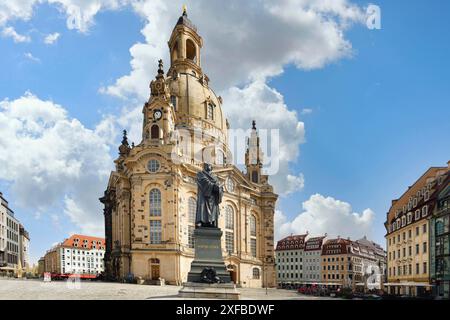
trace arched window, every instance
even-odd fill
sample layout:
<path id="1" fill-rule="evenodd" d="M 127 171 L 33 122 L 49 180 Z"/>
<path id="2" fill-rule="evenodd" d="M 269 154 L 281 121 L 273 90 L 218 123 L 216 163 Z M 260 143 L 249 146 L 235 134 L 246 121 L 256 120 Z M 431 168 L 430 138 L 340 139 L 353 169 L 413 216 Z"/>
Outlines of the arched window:
<path id="1" fill-rule="evenodd" d="M 260 279 L 260 272 L 259 268 L 253 268 L 253 279 Z"/>
<path id="2" fill-rule="evenodd" d="M 149 195 L 150 201 L 150 216 L 161 216 L 161 194 L 160 190 L 156 189 L 152 189 L 150 192 L 150 197 Z"/>
<path id="3" fill-rule="evenodd" d="M 253 215 L 251 215 L 250 218 L 250 232 L 251 236 L 256 236 L 256 217 Z"/>
<path id="4" fill-rule="evenodd" d="M 256 217 L 253 215 L 251 215 L 250 218 L 250 249 L 252 257 L 257 257 L 257 228 Z"/>
<path id="5" fill-rule="evenodd" d="M 234 209 L 229 205 L 228 205 L 225 210 L 225 237 L 226 251 L 230 254 L 234 252 Z"/>
<path id="6" fill-rule="evenodd" d="M 228 229 L 234 229 L 234 211 L 232 207 L 228 205 L 226 208 L 225 223 L 225 228 Z"/>
<path id="7" fill-rule="evenodd" d="M 214 120 L 214 112 L 215 106 L 214 104 L 210 102 L 211 103 L 207 103 L 206 118 L 206 119 L 210 120 Z"/>
<path id="8" fill-rule="evenodd" d="M 159 139 L 160 137 L 160 133 L 159 126 L 157 125 L 153 125 L 151 128 L 151 139 Z"/>
<path id="9" fill-rule="evenodd" d="M 197 62 L 197 58 L 196 47 L 193 41 L 189 39 L 187 39 L 186 42 L 186 58 L 196 63 Z"/>

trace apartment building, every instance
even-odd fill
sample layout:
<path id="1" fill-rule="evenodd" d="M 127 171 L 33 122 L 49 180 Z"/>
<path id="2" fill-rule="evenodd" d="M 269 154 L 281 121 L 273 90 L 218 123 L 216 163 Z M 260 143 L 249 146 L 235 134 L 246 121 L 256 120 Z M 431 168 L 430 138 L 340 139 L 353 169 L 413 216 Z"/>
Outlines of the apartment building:
<path id="1" fill-rule="evenodd" d="M 15 216 L 13 211 L 9 206 L 8 202 L 0 191 L 0 272 L 4 274 L 8 274 L 17 276 L 21 276 L 23 269 L 26 268 L 28 261 L 28 250 L 30 237 L 28 233 Z"/>
<path id="2" fill-rule="evenodd" d="M 387 242 L 388 262 L 387 273 L 388 281 L 385 285 L 389 293 L 400 295 L 409 295 L 413 296 L 430 295 L 433 287 L 430 283 L 430 218 L 436 205 L 436 195 L 439 188 L 439 182 L 447 171 L 448 167 L 431 167 L 397 199 L 392 201 L 385 224 L 387 233 L 385 237 Z"/>
<path id="3" fill-rule="evenodd" d="M 304 283 L 321 283 L 321 277 L 322 261 L 321 257 L 322 249 L 323 242 L 327 235 L 325 234 L 324 236 L 316 237 L 309 238 L 305 243 L 303 264 L 304 276 Z"/>
<path id="4" fill-rule="evenodd" d="M 307 233 L 302 235 L 292 235 L 278 241 L 275 252 L 276 256 L 277 276 L 277 282 L 278 286 L 292 285 L 293 284 L 299 285 L 304 281 L 303 271 L 304 273 L 303 267 L 305 240 Z"/>
<path id="5" fill-rule="evenodd" d="M 101 238 L 83 235 L 75 234 L 61 243 L 48 250 L 43 258 L 40 259 L 40 269 L 41 271 L 59 274 L 66 274 L 97 275 L 103 272 L 104 270 L 105 239 Z"/>

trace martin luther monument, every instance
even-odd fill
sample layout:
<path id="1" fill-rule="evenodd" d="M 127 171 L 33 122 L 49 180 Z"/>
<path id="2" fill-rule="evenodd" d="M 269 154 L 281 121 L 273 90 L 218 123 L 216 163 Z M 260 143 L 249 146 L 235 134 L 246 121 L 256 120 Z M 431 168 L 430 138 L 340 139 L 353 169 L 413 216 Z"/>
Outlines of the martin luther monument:
<path id="1" fill-rule="evenodd" d="M 221 242 L 222 232 L 218 226 L 218 220 L 220 212 L 219 205 L 222 201 L 223 189 L 217 178 L 212 172 L 212 166 L 206 162 L 203 166 L 203 170 L 197 173 L 198 196 L 196 210 L 196 228 L 194 232 L 195 250 L 195 258 L 191 265 L 191 269 L 188 275 L 188 281 L 180 291 L 182 297 L 222 298 L 239 299 L 240 295 L 236 288 L 235 284 L 231 283 L 230 275 L 227 269 L 222 255 Z"/>
<path id="2" fill-rule="evenodd" d="M 212 174 L 212 166 L 206 162 L 204 165 L 204 170 L 197 174 L 198 196 L 196 214 L 196 227 L 203 227 L 218 228 L 219 205 L 222 201 L 223 193 L 223 187 L 220 185 L 216 176 Z"/>

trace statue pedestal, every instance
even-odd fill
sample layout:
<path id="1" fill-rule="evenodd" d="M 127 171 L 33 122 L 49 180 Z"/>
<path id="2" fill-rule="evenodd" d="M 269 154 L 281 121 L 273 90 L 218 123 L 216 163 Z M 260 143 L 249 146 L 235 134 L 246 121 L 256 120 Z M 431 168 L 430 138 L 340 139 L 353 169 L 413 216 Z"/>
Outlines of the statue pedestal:
<path id="1" fill-rule="evenodd" d="M 200 283 L 188 282 L 183 284 L 183 288 L 179 292 L 179 296 L 183 298 L 213 299 L 221 299 L 240 300 L 240 292 L 236 289 L 236 285 L 232 283 L 222 283 L 214 284 Z"/>
<path id="2" fill-rule="evenodd" d="M 235 285 L 231 281 L 230 275 L 226 268 L 222 254 L 221 241 L 222 231 L 217 228 L 198 228 L 194 230 L 195 250 L 195 256 L 194 260 L 191 264 L 191 269 L 188 275 L 187 282 L 179 292 L 180 296 L 186 298 L 200 298 L 223 299 L 240 299 L 240 294 Z M 201 273 L 207 268 L 211 268 L 215 270 L 216 276 L 220 279 L 220 283 L 206 283 L 202 281 Z"/>
<path id="3" fill-rule="evenodd" d="M 194 260 L 191 264 L 191 269 L 188 275 L 187 282 L 201 282 L 201 273 L 206 268 L 214 268 L 216 274 L 220 279 L 222 283 L 230 283 L 231 281 L 230 275 L 226 268 L 222 255 L 221 242 L 222 231 L 217 228 L 198 228 L 194 230 L 195 252 L 195 256 Z"/>

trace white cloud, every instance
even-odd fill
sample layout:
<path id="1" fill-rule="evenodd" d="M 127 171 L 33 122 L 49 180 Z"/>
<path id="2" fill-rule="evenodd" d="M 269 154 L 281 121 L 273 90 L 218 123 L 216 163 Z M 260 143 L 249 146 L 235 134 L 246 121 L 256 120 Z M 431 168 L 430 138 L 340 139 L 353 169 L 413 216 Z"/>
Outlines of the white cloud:
<path id="1" fill-rule="evenodd" d="M 313 110 L 309 108 L 304 108 L 303 110 L 302 108 L 301 114 L 304 115 L 308 115 L 313 113 Z"/>
<path id="2" fill-rule="evenodd" d="M 24 53 L 24 57 L 34 62 L 39 63 L 41 62 L 40 59 L 34 56 L 29 52 L 25 52 L 27 53 Z"/>
<path id="3" fill-rule="evenodd" d="M 17 43 L 30 42 L 31 40 L 29 36 L 22 35 L 17 33 L 15 29 L 12 27 L 5 27 L 2 31 L 2 36 L 12 38 L 15 43 Z"/>
<path id="4" fill-rule="evenodd" d="M 17 19 L 24 20 L 28 20 L 31 18 L 33 11 L 33 6 L 38 0 L 22 0 L 18 1 L 0 1 L 0 27 L 10 21 Z"/>
<path id="5" fill-rule="evenodd" d="M 279 151 L 275 154 L 270 154 L 269 150 L 262 150 L 265 154 L 265 163 L 268 164 L 270 158 L 278 157 L 279 163 L 279 168 L 277 173 L 270 177 L 270 182 L 275 186 L 275 191 L 283 195 L 293 193 L 302 189 L 304 185 L 304 178 L 302 174 L 296 175 L 291 174 L 289 168 L 289 163 L 296 160 L 300 153 L 299 145 L 304 142 L 305 134 L 304 122 L 299 121 L 296 112 L 288 109 L 281 94 L 261 80 L 257 80 L 242 89 L 234 87 L 224 92 L 224 109 L 232 128 L 250 128 L 252 120 L 256 120 L 257 128 L 266 130 L 275 129 L 279 129 Z M 272 147 L 271 144 L 266 147 Z"/>
<path id="6" fill-rule="evenodd" d="M 91 0 L 87 1 L 83 0 L 43 0 L 58 7 L 60 11 L 66 14 L 67 18 L 66 24 L 68 29 L 74 29 L 84 33 L 88 31 L 93 24 L 95 15 L 102 10 L 114 10 L 119 8 L 131 1 L 132 0 Z"/>
<path id="7" fill-rule="evenodd" d="M 103 226 L 101 211 L 101 205 L 98 199 L 102 194 L 107 182 L 113 159 L 110 155 L 109 136 L 106 135 L 107 130 L 92 130 L 85 127 L 76 119 L 71 119 L 63 107 L 52 102 L 42 100 L 30 93 L 26 93 L 23 97 L 13 100 L 4 100 L 0 102 L 0 164 L 0 179 L 11 182 L 12 191 L 16 196 L 17 204 L 37 212 L 48 212 L 62 205 L 60 200 L 64 199 L 65 212 L 74 224 L 84 231 L 92 232 L 102 230 Z M 51 216 L 53 222 L 60 221 Z"/>
<path id="8" fill-rule="evenodd" d="M 370 237 L 372 230 L 375 213 L 370 209 L 366 209 L 361 213 L 354 213 L 350 204 L 330 197 L 325 197 L 319 194 L 315 194 L 302 204 L 303 211 L 295 217 L 291 222 L 287 218 L 281 211 L 277 211 L 275 215 L 275 238 L 278 240 L 290 234 L 302 234 L 308 232 L 312 235 L 321 235 L 328 233 L 329 237 L 335 237 L 339 236 L 347 238 L 348 237 L 354 239 L 362 237 L 366 235 Z"/>
<path id="9" fill-rule="evenodd" d="M 319 0 L 281 1 L 261 0 L 257 3 L 233 0 L 224 5 L 219 1 L 201 0 L 190 4 L 188 12 L 191 19 L 197 25 L 206 45 L 203 49 L 203 68 L 212 80 L 212 85 L 219 91 L 257 79 L 263 79 L 280 74 L 285 65 L 293 63 L 298 67 L 307 70 L 321 67 L 345 57 L 351 56 L 352 52 L 351 44 L 343 35 L 350 23 L 362 21 L 365 15 L 361 9 L 345 0 Z M 132 2 L 135 11 L 146 19 L 146 24 L 142 31 L 147 43 L 137 43 L 130 49 L 131 57 L 131 73 L 118 79 L 114 84 L 102 90 L 118 96 L 138 95 L 142 99 L 147 97 L 149 76 L 155 74 L 157 58 L 163 58 L 168 62 L 167 41 L 180 13 L 182 1 L 155 1 Z"/>
<path id="10" fill-rule="evenodd" d="M 50 34 L 48 34 L 44 39 L 44 43 L 49 45 L 53 44 L 57 42 L 60 36 L 61 35 L 57 32 Z"/>

